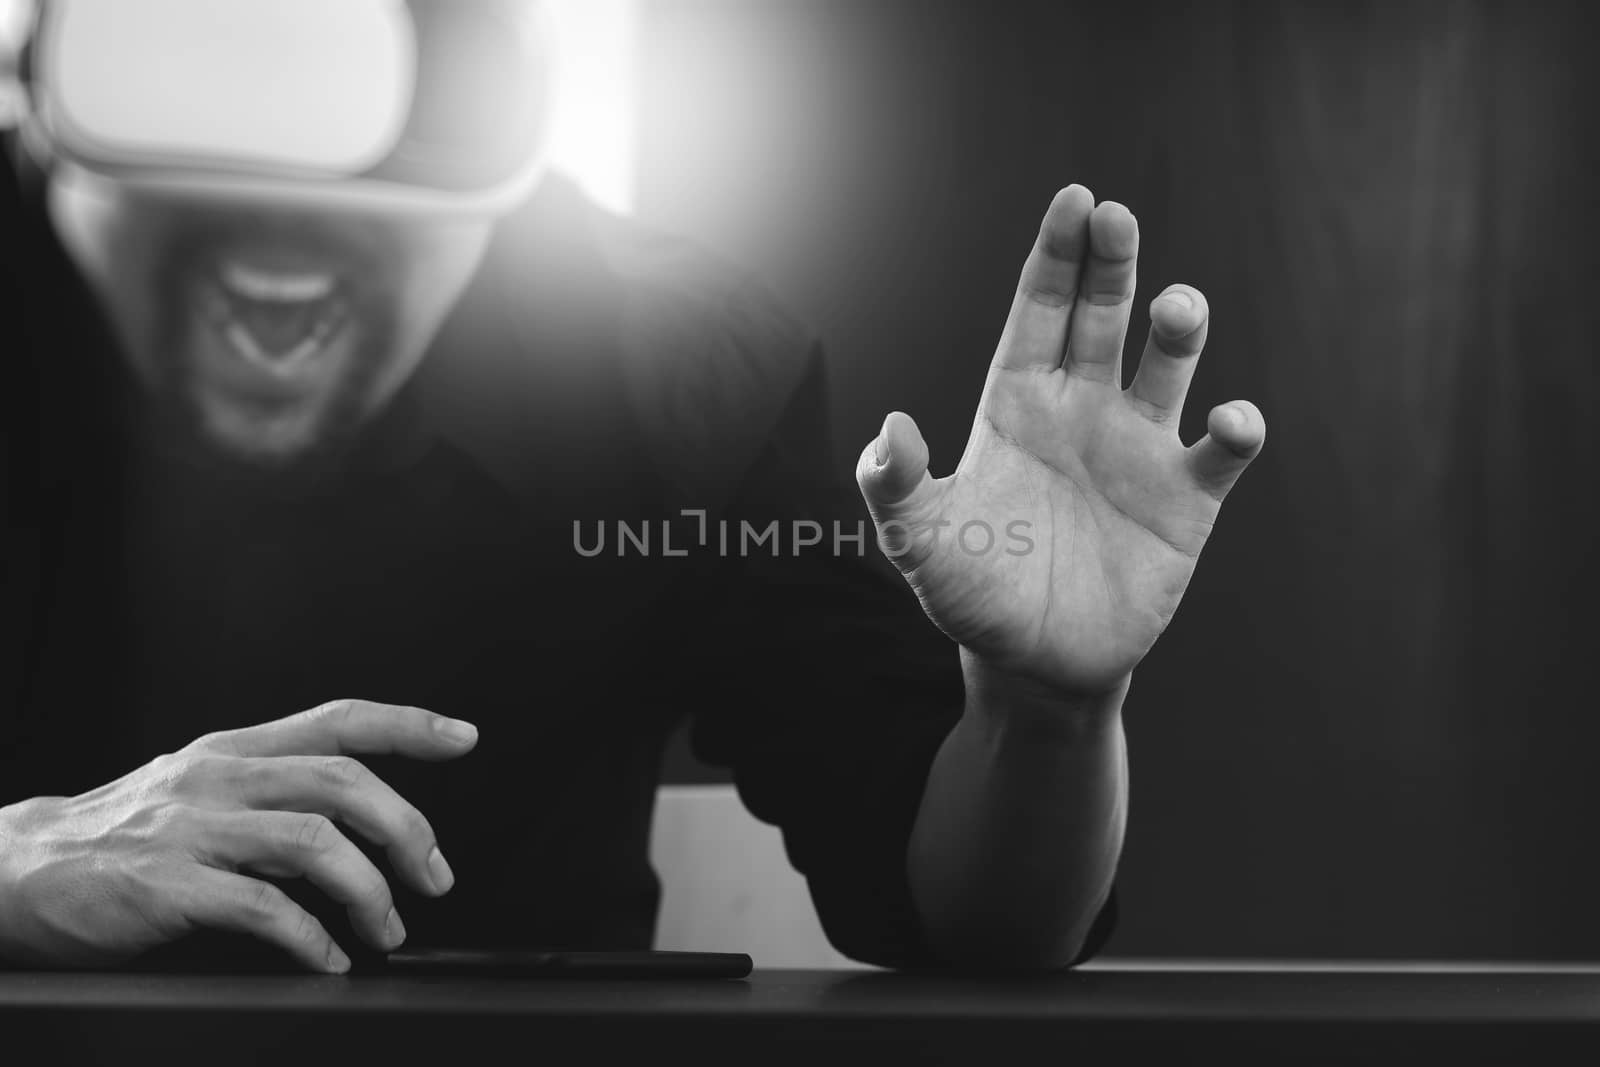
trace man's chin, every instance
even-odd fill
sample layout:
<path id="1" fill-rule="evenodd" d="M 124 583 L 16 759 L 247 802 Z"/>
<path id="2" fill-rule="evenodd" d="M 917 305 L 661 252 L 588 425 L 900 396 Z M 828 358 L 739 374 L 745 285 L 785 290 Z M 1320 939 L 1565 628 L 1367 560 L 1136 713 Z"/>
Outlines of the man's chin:
<path id="1" fill-rule="evenodd" d="M 200 431 L 206 445 L 221 458 L 237 463 L 266 470 L 290 468 L 304 465 L 329 449 L 327 428 L 318 409 L 304 405 L 293 405 L 271 410 L 252 409 L 214 399 L 202 399 L 200 405 Z"/>

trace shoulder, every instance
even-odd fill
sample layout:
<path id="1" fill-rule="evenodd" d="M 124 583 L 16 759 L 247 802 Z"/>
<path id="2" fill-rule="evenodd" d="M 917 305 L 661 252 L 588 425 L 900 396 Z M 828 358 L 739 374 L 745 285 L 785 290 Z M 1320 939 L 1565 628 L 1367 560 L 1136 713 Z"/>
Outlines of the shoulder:
<path id="1" fill-rule="evenodd" d="M 527 315 L 552 316 L 570 326 L 584 325 L 574 317 L 588 314 L 590 326 L 615 327 L 617 341 L 637 360 L 650 352 L 651 365 L 675 364 L 686 372 L 729 369 L 717 361 L 733 359 L 781 377 L 791 363 L 803 362 L 816 342 L 813 332 L 752 272 L 709 250 L 691 236 L 668 233 L 600 206 L 563 175 L 552 174 L 528 204 L 502 224 L 487 269 L 504 275 L 518 308 Z"/>
<path id="2" fill-rule="evenodd" d="M 622 321 L 623 378 L 643 431 L 657 446 L 657 458 L 672 482 L 686 491 L 710 492 L 715 485 L 730 483 L 767 443 L 809 377 L 820 374 L 820 345 L 814 333 L 785 307 L 761 280 L 688 240 L 631 226 L 608 225 L 601 248 L 624 280 L 628 298 Z"/>
<path id="3" fill-rule="evenodd" d="M 724 259 L 688 237 L 666 233 L 605 210 L 557 175 L 498 234 L 488 269 L 495 276 L 490 283 L 511 320 L 523 354 L 535 364 L 546 362 L 545 381 L 570 377 L 577 371 L 548 368 L 547 361 L 537 351 L 565 349 L 566 357 L 604 367 L 644 457 L 680 494 L 712 493 L 736 480 L 773 432 L 807 379 L 821 373 L 819 339 L 755 274 Z"/>

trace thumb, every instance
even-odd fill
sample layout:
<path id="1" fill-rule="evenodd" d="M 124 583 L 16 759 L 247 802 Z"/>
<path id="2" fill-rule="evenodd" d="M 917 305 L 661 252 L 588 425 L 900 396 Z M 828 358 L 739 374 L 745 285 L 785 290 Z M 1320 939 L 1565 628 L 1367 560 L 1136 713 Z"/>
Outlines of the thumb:
<path id="1" fill-rule="evenodd" d="M 931 489 L 932 480 L 927 471 L 929 455 L 927 446 L 912 417 L 900 412 L 891 412 L 885 419 L 879 435 L 863 449 L 857 467 L 857 481 L 869 509 L 879 523 L 898 517 Z"/>

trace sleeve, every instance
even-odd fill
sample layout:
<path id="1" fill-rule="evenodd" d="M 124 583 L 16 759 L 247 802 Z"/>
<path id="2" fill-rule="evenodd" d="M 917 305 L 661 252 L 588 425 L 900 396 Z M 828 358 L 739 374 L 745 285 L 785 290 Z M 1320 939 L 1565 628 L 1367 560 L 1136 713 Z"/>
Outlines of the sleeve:
<path id="1" fill-rule="evenodd" d="M 957 649 L 927 618 L 910 589 L 875 546 L 870 518 L 855 488 L 850 464 L 841 464 L 828 445 L 825 364 L 816 345 L 764 448 L 717 521 L 725 528 L 729 548 L 718 555 L 704 589 L 715 590 L 701 649 L 685 651 L 689 660 L 710 666 L 694 685 L 692 744 L 701 760 L 730 768 L 740 796 L 754 816 L 780 827 L 791 863 L 807 879 L 823 928 L 838 951 L 860 961 L 899 969 L 935 966 L 914 910 L 906 868 L 906 850 L 934 756 L 963 711 L 964 691 Z M 1099 951 L 1111 932 L 1116 912 L 1114 893 L 1095 923 L 1078 963 Z M 750 548 L 743 530 L 767 531 L 776 519 L 776 544 Z"/>

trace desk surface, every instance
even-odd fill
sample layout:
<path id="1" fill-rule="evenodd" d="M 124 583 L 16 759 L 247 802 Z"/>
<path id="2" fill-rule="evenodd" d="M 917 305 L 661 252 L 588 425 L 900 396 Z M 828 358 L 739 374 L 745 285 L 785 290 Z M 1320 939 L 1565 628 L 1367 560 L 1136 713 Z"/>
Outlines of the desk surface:
<path id="1" fill-rule="evenodd" d="M 747 981 L 494 980 L 446 978 L 0 973 L 0 1032 L 5 1042 L 30 1041 L 35 1062 L 117 1058 L 144 1046 L 170 1057 L 174 1047 L 188 1047 L 216 1063 L 334 1060 L 359 1050 L 391 1062 L 441 1062 L 441 1057 L 527 1058 L 540 1049 L 662 1055 L 671 1048 L 695 1050 L 696 1062 L 733 1061 L 875 1061 L 896 1051 L 915 1051 L 921 1059 L 964 1060 L 1023 1043 L 1055 1050 L 1193 1054 L 1205 1046 L 1228 1051 L 1231 1062 L 1379 1061 L 1526 1062 L 1572 1053 L 1575 1042 L 1600 1055 L 1600 966 L 1343 963 L 1262 964 L 1154 961 L 1102 964 L 1039 979 L 982 979 L 856 971 L 758 971 Z"/>

